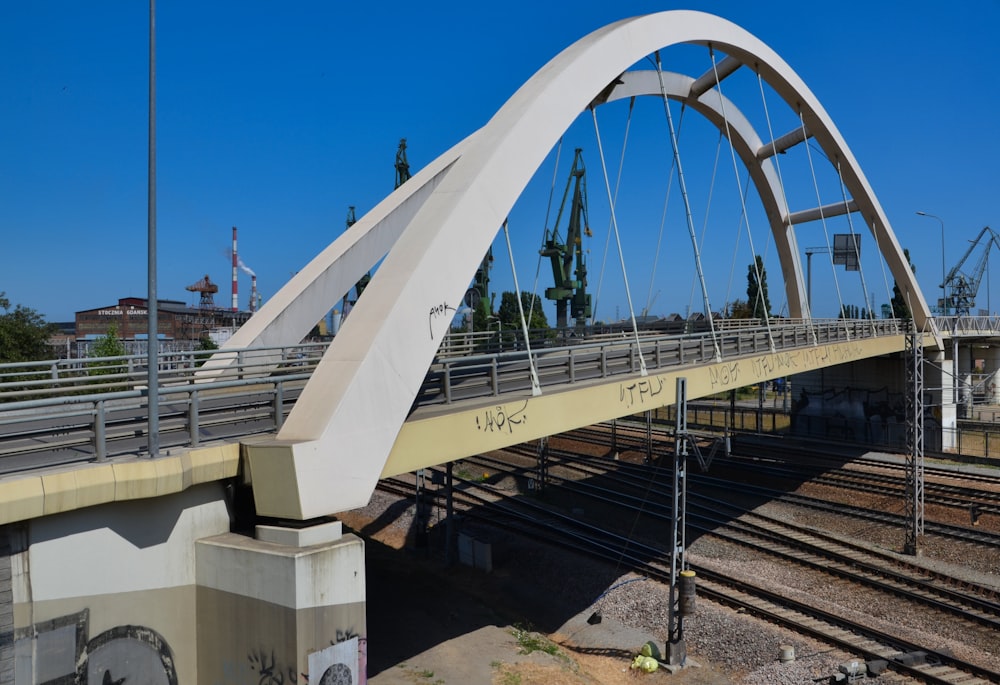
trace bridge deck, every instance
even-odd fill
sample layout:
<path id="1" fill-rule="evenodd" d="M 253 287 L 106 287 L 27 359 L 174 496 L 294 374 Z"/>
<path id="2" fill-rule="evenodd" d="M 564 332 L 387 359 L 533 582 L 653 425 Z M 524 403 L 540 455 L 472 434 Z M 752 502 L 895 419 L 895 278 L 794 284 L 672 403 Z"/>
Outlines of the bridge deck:
<path id="1" fill-rule="evenodd" d="M 675 403 L 675 379 L 685 376 L 690 399 L 797 373 L 901 351 L 905 345 L 899 322 L 834 321 L 818 323 L 787 322 L 767 328 L 748 326 L 690 335 L 605 336 L 600 341 L 532 349 L 542 394 L 533 397 L 526 351 L 511 351 L 490 355 L 441 355 L 429 371 L 413 408 L 379 474 L 393 475 Z M 64 391 L 61 397 L 45 397 L 51 387 L 77 388 L 78 379 L 41 381 L 17 382 L 23 394 L 0 409 L 0 466 L 9 472 L 0 483 L 0 523 L 112 501 L 154 496 L 183 489 L 195 483 L 237 476 L 241 443 L 258 456 L 275 433 L 323 350 L 304 353 L 299 349 L 276 360 L 257 349 L 234 352 L 242 357 L 262 353 L 266 369 L 243 361 L 226 376 L 202 385 L 189 376 L 167 374 L 160 428 L 169 432 L 167 454 L 153 461 L 142 459 L 146 394 L 142 386 L 102 393 Z M 300 496 L 295 482 L 269 473 L 257 461 L 255 494 L 283 509 Z M 112 381 L 144 377 L 133 370 Z"/>
<path id="2" fill-rule="evenodd" d="M 729 356 L 718 362 L 695 362 L 661 367 L 642 377 L 636 373 L 623 376 L 593 378 L 563 384 L 534 397 L 527 388 L 487 398 L 480 397 L 446 405 L 417 408 L 403 426 L 381 475 L 387 477 L 617 418 L 671 405 L 676 402 L 676 379 L 686 377 L 689 400 L 794 374 L 903 351 L 906 336 L 897 334 L 877 337 Z"/>

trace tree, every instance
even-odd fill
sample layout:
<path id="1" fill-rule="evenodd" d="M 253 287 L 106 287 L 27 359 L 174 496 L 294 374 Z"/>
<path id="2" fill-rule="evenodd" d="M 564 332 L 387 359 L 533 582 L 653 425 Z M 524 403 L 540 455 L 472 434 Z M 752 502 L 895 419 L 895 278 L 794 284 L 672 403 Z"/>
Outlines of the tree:
<path id="1" fill-rule="evenodd" d="M 844 319 L 854 319 L 865 318 L 866 314 L 863 309 L 861 311 L 857 305 L 843 304 L 840 313 L 839 318 Z"/>
<path id="2" fill-rule="evenodd" d="M 748 266 L 747 303 L 752 312 L 751 318 L 763 318 L 770 315 L 771 306 L 769 301 L 765 267 L 761 256 L 755 255 L 755 261 Z"/>
<path id="3" fill-rule="evenodd" d="M 10 301 L 4 292 L 0 292 L 0 308 L 3 312 L 0 316 L 0 363 L 35 361 L 47 359 L 52 356 L 48 341 L 56 329 L 55 325 L 46 322 L 43 317 L 33 309 L 18 305 L 12 310 Z"/>
<path id="4" fill-rule="evenodd" d="M 909 308 L 908 304 L 899 287 L 898 282 L 894 281 L 893 292 L 893 296 L 891 302 L 892 313 L 894 318 L 908 320 L 913 318 Z M 904 249 L 904 255 L 912 273 L 916 274 L 916 270 L 910 259 L 910 255 L 908 249 Z"/>
<path id="5" fill-rule="evenodd" d="M 526 292 L 522 292 L 520 297 L 525 318 L 530 316 L 527 322 L 530 330 L 550 328 L 546 316 L 542 308 L 542 300 L 536 295 Z M 508 291 L 501 293 L 501 302 L 497 314 L 501 323 L 505 328 L 509 327 L 513 330 L 521 330 L 521 314 L 518 308 L 516 293 Z"/>
<path id="6" fill-rule="evenodd" d="M 196 349 L 196 352 L 207 352 L 219 349 L 218 344 L 206 333 L 204 333 L 199 340 L 199 343 Z M 195 365 L 200 367 L 211 357 L 206 354 L 204 355 L 196 355 L 196 360 Z"/>
<path id="7" fill-rule="evenodd" d="M 724 317 L 734 319 L 748 319 L 752 317 L 752 311 L 746 300 L 737 299 L 727 304 L 724 313 Z"/>
<path id="8" fill-rule="evenodd" d="M 126 352 L 124 344 L 118 337 L 117 325 L 112 323 L 105 334 L 95 342 L 88 355 L 91 358 L 120 357 L 125 356 Z M 124 373 L 125 368 L 123 364 L 105 361 L 96 361 L 88 364 L 88 375 L 93 376 L 117 374 Z"/>

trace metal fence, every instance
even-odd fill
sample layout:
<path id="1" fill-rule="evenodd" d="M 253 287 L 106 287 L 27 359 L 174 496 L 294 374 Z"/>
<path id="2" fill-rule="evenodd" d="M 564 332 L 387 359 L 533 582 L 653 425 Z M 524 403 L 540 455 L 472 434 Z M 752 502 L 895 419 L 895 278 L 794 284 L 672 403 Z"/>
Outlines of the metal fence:
<path id="1" fill-rule="evenodd" d="M 149 391 L 147 361 L 142 355 L 0 365 L 0 472 L 40 466 L 35 457 L 80 461 L 142 451 L 146 438 Z M 205 438 L 229 438 L 281 429 L 284 418 L 326 350 L 326 343 L 307 343 L 292 346 L 233 350 L 168 352 L 158 357 L 161 446 L 197 446 Z M 738 327 L 721 326 L 716 332 L 670 335 L 645 330 L 637 337 L 632 331 L 596 331 L 589 337 L 570 330 L 532 340 L 532 359 L 543 387 L 640 372 L 643 363 L 649 369 L 705 363 L 780 350 L 800 349 L 819 344 L 897 334 L 905 324 L 894 320 L 856 320 L 802 321 L 782 320 L 769 328 L 741 322 Z M 508 340 L 498 335 L 495 341 L 503 350 L 493 354 L 479 354 L 477 346 L 489 342 L 489 335 L 469 339 L 463 334 L 450 335 L 417 396 L 415 406 L 524 391 L 530 388 L 529 358 L 522 339 L 513 332 Z"/>

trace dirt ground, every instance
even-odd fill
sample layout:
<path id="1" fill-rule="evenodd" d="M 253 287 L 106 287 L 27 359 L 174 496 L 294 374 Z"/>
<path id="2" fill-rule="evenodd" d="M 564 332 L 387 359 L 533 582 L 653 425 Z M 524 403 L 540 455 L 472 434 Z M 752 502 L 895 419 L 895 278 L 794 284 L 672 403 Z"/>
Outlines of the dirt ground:
<path id="1" fill-rule="evenodd" d="M 377 685 L 607 685 L 666 682 L 679 685 L 728 685 L 737 682 L 692 654 L 691 666 L 672 675 L 664 670 L 649 674 L 630 668 L 632 660 L 645 641 L 653 637 L 604 620 L 594 626 L 587 622 L 593 607 L 565 606 L 546 586 L 522 575 L 520 563 L 504 563 L 489 573 L 457 565 L 445 569 L 439 554 L 405 549 L 405 534 L 385 526 L 371 536 L 372 522 L 348 515 L 343 521 L 366 539 L 368 618 L 368 682 Z M 565 583 L 584 581 L 566 571 Z"/>

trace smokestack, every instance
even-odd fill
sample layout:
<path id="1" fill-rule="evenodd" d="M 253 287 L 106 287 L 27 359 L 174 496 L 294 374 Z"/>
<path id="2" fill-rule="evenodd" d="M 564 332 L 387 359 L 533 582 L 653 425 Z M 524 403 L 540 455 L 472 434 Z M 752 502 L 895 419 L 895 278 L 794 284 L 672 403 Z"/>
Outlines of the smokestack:
<path id="1" fill-rule="evenodd" d="M 231 304 L 233 312 L 239 312 L 238 299 L 238 264 L 237 241 L 237 227 L 233 226 L 232 231 L 232 300 Z"/>
<path id="2" fill-rule="evenodd" d="M 255 313 L 256 309 L 258 295 L 257 290 L 257 279 L 256 275 L 251 275 L 252 282 L 251 289 L 251 293 L 249 305 L 249 313 Z"/>

